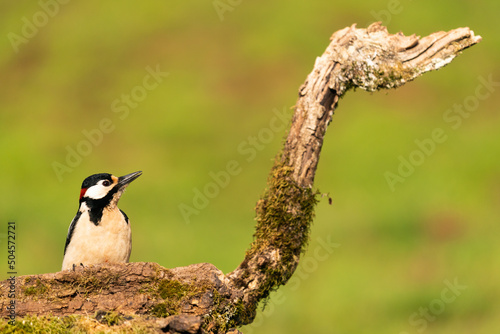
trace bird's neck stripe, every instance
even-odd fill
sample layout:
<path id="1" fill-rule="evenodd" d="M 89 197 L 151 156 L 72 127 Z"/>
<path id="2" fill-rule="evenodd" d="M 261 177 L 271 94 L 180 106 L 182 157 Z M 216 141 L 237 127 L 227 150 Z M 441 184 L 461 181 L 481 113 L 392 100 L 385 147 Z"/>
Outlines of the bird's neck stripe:
<path id="1" fill-rule="evenodd" d="M 80 194 L 80 199 L 79 197 L 80 201 L 85 194 L 88 188 L 82 188 Z"/>

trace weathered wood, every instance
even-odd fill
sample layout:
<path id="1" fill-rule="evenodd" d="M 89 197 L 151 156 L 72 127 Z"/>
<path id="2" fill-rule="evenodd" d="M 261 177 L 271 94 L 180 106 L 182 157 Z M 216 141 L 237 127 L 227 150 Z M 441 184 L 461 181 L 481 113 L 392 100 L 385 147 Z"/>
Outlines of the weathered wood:
<path id="1" fill-rule="evenodd" d="M 469 28 L 461 28 L 446 32 L 438 32 L 423 38 L 398 34 L 392 35 L 378 22 L 365 29 L 357 29 L 354 25 L 332 34 L 330 44 L 322 56 L 317 59 L 313 69 L 300 89 L 290 129 L 282 151 L 277 157 L 268 181 L 268 188 L 257 205 L 257 224 L 253 242 L 242 263 L 232 272 L 226 275 L 210 264 L 197 264 L 179 268 L 167 269 L 153 263 L 105 264 L 55 273 L 17 277 L 16 282 L 16 316 L 51 314 L 61 316 L 72 314 L 93 314 L 97 311 L 115 311 L 123 314 L 146 315 L 167 319 L 156 322 L 154 326 L 172 333 L 223 333 L 253 321 L 258 303 L 273 290 L 286 283 L 295 270 L 308 241 L 309 228 L 313 219 L 316 194 L 312 188 L 325 133 L 340 97 L 351 88 L 357 87 L 370 91 L 399 87 L 428 71 L 444 67 L 461 51 L 481 41 Z M 9 314 L 9 280 L 0 283 L 0 297 L 1 315 L 6 319 Z"/>
<path id="2" fill-rule="evenodd" d="M 438 32 L 421 39 L 414 35 L 406 37 L 401 33 L 392 35 L 379 23 L 374 23 L 366 29 L 357 29 L 355 25 L 341 30 L 332 35 L 330 44 L 322 56 L 317 59 L 313 69 L 300 89 L 289 133 L 286 140 L 283 151 L 279 154 L 269 180 L 269 190 L 257 206 L 257 225 L 254 242 L 240 266 L 227 276 L 234 285 L 244 291 L 245 298 L 249 300 L 264 298 L 269 291 L 287 282 L 295 270 L 308 239 L 308 230 L 313 214 L 311 204 L 314 193 L 310 190 L 313 184 L 324 136 L 340 97 L 350 89 L 357 87 L 369 91 L 399 87 L 428 71 L 438 69 L 449 63 L 462 50 L 479 42 L 482 38 L 476 35 L 468 28 L 461 28 L 447 32 Z"/>
<path id="3" fill-rule="evenodd" d="M 179 306 L 187 313 L 197 315 L 205 314 L 213 304 L 213 292 L 216 291 L 222 295 L 226 293 L 222 281 L 225 275 L 211 264 L 195 264 L 190 266 L 171 269 L 164 268 L 154 263 L 107 264 L 85 267 L 76 267 L 74 271 L 69 270 L 41 275 L 17 277 L 16 288 L 18 292 L 16 312 L 18 316 L 33 314 L 52 314 L 61 315 L 93 313 L 99 310 L 114 310 L 127 314 L 147 314 L 151 308 L 166 300 L 160 296 L 161 288 L 168 295 L 170 286 L 164 285 L 173 281 L 180 283 L 172 287 L 171 295 L 177 293 L 187 295 L 181 296 Z M 6 281 L 2 281 L 0 285 L 4 292 Z"/>

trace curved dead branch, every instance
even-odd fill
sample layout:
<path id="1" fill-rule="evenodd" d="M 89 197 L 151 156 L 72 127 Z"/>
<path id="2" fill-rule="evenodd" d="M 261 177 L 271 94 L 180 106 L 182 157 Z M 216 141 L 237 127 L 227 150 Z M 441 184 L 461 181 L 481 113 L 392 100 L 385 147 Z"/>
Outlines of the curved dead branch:
<path id="1" fill-rule="evenodd" d="M 241 264 L 232 272 L 226 275 L 210 264 L 197 264 L 181 268 L 167 269 L 152 263 L 106 264 L 55 273 L 16 277 L 16 316 L 45 315 L 59 316 L 79 314 L 86 315 L 102 314 L 111 311 L 138 319 L 143 319 L 145 327 L 172 333 L 224 333 L 253 321 L 258 303 L 290 278 L 295 270 L 307 243 L 310 225 L 313 219 L 316 194 L 312 188 L 324 136 L 340 97 L 351 88 L 357 87 L 370 91 L 398 87 L 428 71 L 439 69 L 449 63 L 463 50 L 479 42 L 481 38 L 467 28 L 435 33 L 423 38 L 414 35 L 405 36 L 401 33 L 392 35 L 378 22 L 365 29 L 358 29 L 354 25 L 332 34 L 331 42 L 322 56 L 317 59 L 313 69 L 300 89 L 290 129 L 282 151 L 277 157 L 268 180 L 268 187 L 257 205 L 257 224 L 253 242 Z M 1 315 L 8 320 L 11 301 L 9 297 L 10 280 L 0 282 Z"/>

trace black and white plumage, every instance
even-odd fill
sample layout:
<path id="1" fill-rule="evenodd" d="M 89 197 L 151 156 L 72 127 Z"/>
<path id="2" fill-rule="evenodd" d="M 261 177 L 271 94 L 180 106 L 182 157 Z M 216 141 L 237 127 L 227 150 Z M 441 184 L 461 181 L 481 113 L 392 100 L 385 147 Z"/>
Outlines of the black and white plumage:
<path id="1" fill-rule="evenodd" d="M 131 250 L 131 233 L 130 222 L 126 214 L 116 206 L 126 187 L 143 173 L 140 171 L 119 177 L 106 173 L 95 174 L 88 177 L 83 181 L 80 193 L 79 209 L 69 228 L 64 251 L 62 270 L 70 269 L 75 265 L 86 265 L 109 262 L 129 262 Z"/>

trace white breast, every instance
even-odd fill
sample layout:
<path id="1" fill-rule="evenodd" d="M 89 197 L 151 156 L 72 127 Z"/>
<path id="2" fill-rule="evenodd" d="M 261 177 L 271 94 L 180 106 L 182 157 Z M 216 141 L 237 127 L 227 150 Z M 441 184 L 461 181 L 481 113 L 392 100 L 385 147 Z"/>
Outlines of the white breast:
<path id="1" fill-rule="evenodd" d="M 68 246 L 64 257 L 62 269 L 71 269 L 73 264 L 78 265 L 82 264 L 86 265 L 109 262 L 128 262 L 131 251 L 131 235 L 130 222 L 127 224 L 123 215 L 116 206 L 113 210 L 108 210 L 104 209 L 102 217 L 100 222 L 97 226 L 89 220 L 88 211 L 84 211 L 75 227 L 71 240 Z"/>

